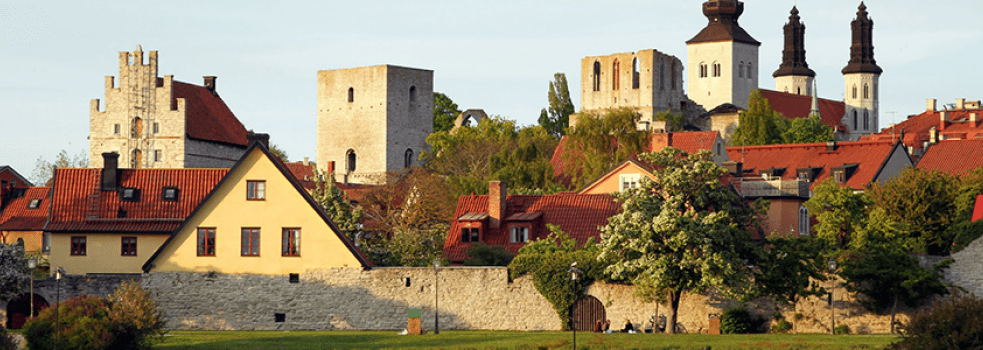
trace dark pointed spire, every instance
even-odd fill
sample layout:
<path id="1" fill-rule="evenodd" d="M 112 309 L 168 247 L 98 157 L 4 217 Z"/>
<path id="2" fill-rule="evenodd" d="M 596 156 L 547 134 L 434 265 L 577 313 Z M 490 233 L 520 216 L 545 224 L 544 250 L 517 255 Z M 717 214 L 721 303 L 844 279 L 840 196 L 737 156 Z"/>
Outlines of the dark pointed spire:
<path id="1" fill-rule="evenodd" d="M 739 42 L 753 45 L 760 46 L 760 43 L 748 34 L 738 23 L 738 19 L 744 10 L 744 2 L 736 0 L 710 0 L 703 3 L 703 12 L 709 21 L 708 25 L 699 33 L 687 42 L 687 44 L 704 42 L 727 41 Z"/>
<path id="2" fill-rule="evenodd" d="M 851 22 L 852 32 L 852 42 L 850 50 L 850 60 L 848 64 L 842 71 L 843 74 L 858 73 L 871 73 L 880 74 L 883 70 L 875 63 L 872 40 L 873 22 L 868 15 L 865 5 L 862 0 L 858 8 L 857 18 Z"/>
<path id="3" fill-rule="evenodd" d="M 788 76 L 802 76 L 815 77 L 815 72 L 809 68 L 806 61 L 804 41 L 805 29 L 805 25 L 800 21 L 799 12 L 794 5 L 790 13 L 789 21 L 784 27 L 785 45 L 783 51 L 783 60 L 778 70 L 774 72 L 773 77 Z"/>

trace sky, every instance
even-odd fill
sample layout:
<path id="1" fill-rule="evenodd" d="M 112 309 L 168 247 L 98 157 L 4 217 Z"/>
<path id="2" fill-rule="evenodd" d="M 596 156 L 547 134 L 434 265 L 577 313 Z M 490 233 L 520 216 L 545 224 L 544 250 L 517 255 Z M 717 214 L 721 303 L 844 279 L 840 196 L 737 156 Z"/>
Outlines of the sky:
<path id="1" fill-rule="evenodd" d="M 699 0 L 672 1 L 660 0 L 566 0 L 276 1 L 42 1 L 0 2 L 0 165 L 9 165 L 29 178 L 39 158 L 53 160 L 62 149 L 73 155 L 88 153 L 89 100 L 104 99 L 104 76 L 118 76 L 118 51 L 134 51 L 137 45 L 159 52 L 159 74 L 200 85 L 204 76 L 218 76 L 217 91 L 247 129 L 271 134 L 271 142 L 285 150 L 291 160 L 316 159 L 316 71 L 389 64 L 434 70 L 434 90 L 448 95 L 463 110 L 476 107 L 524 125 L 534 125 L 541 109 L 547 106 L 548 83 L 556 71 L 567 74 L 573 102 L 580 109 L 580 61 L 582 57 L 654 49 L 687 60 L 685 43 L 706 25 Z M 880 79 L 880 128 L 924 111 L 926 98 L 939 98 L 940 106 L 957 98 L 982 99 L 979 62 L 983 55 L 983 28 L 979 24 L 977 0 L 869 0 L 865 2 L 874 24 L 875 59 L 884 72 Z M 805 24 L 807 61 L 816 74 L 820 97 L 841 101 L 845 89 L 841 70 L 849 61 L 850 21 L 856 16 L 858 0 L 746 0 L 740 25 L 762 44 L 759 50 L 760 88 L 775 89 L 771 73 L 779 67 L 783 42 L 783 29 L 794 1 Z"/>

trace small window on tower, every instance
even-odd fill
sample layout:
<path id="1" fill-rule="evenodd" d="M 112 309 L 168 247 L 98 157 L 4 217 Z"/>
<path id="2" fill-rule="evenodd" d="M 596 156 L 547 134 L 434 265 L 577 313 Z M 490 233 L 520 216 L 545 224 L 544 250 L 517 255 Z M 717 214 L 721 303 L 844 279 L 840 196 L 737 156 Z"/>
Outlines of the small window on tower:
<path id="1" fill-rule="evenodd" d="M 154 150 L 154 160 L 155 162 L 159 162 L 163 161 L 163 159 L 162 150 L 156 149 L 158 150 Z"/>
<path id="2" fill-rule="evenodd" d="M 118 124 L 114 124 L 114 133 L 115 135 L 119 135 L 121 132 L 121 125 L 117 123 Z"/>
<path id="3" fill-rule="evenodd" d="M 354 101 L 354 90 L 351 86 L 348 90 L 347 101 L 348 102 L 350 103 Z"/>
<path id="4" fill-rule="evenodd" d="M 160 129 L 160 127 L 159 122 L 155 122 L 154 121 L 152 131 L 153 129 L 153 134 L 158 134 Z"/>

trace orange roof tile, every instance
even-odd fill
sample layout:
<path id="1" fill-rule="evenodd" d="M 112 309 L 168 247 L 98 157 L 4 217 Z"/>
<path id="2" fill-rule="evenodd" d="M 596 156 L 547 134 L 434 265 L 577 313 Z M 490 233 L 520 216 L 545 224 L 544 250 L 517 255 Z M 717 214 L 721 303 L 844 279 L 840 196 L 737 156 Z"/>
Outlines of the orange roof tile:
<path id="1" fill-rule="evenodd" d="M 916 167 L 921 169 L 930 170 L 937 170 L 955 175 L 962 175 L 971 170 L 983 166 L 983 140 L 979 139 L 972 140 L 944 140 L 929 146 L 919 161 Z"/>
<path id="2" fill-rule="evenodd" d="M 797 169 L 814 168 L 821 168 L 815 178 L 813 184 L 817 183 L 832 175 L 833 168 L 857 164 L 853 174 L 847 180 L 845 184 L 855 189 L 861 190 L 877 178 L 883 165 L 889 158 L 897 145 L 887 141 L 877 141 L 857 142 L 837 142 L 835 150 L 829 152 L 827 143 L 790 144 L 758 146 L 732 147 L 727 148 L 731 160 L 743 163 L 743 169 L 760 174 L 761 170 L 781 168 L 785 169 L 782 179 L 790 180 L 797 179 Z"/>
<path id="3" fill-rule="evenodd" d="M 248 144 L 246 129 L 220 97 L 204 87 L 186 83 L 174 81 L 172 86 L 173 90 L 173 98 L 183 98 L 186 102 L 186 131 L 189 137 L 194 139 L 224 143 L 233 145 L 244 146 Z"/>
<path id="4" fill-rule="evenodd" d="M 964 109 L 962 110 L 936 111 L 926 111 L 921 114 L 909 116 L 906 120 L 883 129 L 878 133 L 870 136 L 866 139 L 879 140 L 892 140 L 899 139 L 904 134 L 902 142 L 916 150 L 923 149 L 930 140 L 930 129 L 935 128 L 939 133 L 939 139 L 978 139 L 983 138 L 983 109 Z M 978 119 L 975 123 L 969 120 L 972 113 L 976 113 Z M 943 127 L 941 116 L 941 112 L 945 112 L 947 121 Z"/>
<path id="5" fill-rule="evenodd" d="M 712 151 L 713 147 L 718 135 L 718 131 L 707 131 L 703 132 L 685 132 L 663 133 L 655 133 L 651 135 L 649 148 L 645 151 L 650 152 L 657 152 L 668 146 L 676 148 L 688 153 L 695 153 L 704 150 Z"/>
<path id="6" fill-rule="evenodd" d="M 974 222 L 978 220 L 983 219 L 983 195 L 978 195 L 976 199 L 972 219 L 971 217 L 971 222 Z"/>
<path id="7" fill-rule="evenodd" d="M 760 90 L 763 97 L 767 99 L 773 110 L 780 113 L 785 117 L 789 119 L 805 118 L 811 114 L 812 108 L 812 96 L 800 95 L 763 89 Z M 820 116 L 823 123 L 830 127 L 842 131 L 847 130 L 841 121 L 845 113 L 845 104 L 840 101 L 836 101 L 820 98 L 817 99 Z"/>
<path id="8" fill-rule="evenodd" d="M 45 230 L 55 232 L 134 232 L 169 233 L 177 228 L 225 175 L 230 169 L 119 169 L 119 188 L 135 188 L 140 190 L 139 201 L 121 201 L 120 191 L 100 191 L 102 169 L 56 169 L 53 189 L 51 219 Z M 178 187 L 178 201 L 163 201 L 162 192 L 165 187 Z"/>
<path id="9" fill-rule="evenodd" d="M 23 196 L 11 200 L 9 204 L 0 213 L 0 230 L 5 231 L 40 231 L 43 229 L 47 219 L 51 200 L 49 196 L 50 187 L 32 187 L 25 190 Z M 38 204 L 36 208 L 29 208 L 29 204 L 34 200 L 38 200 Z"/>

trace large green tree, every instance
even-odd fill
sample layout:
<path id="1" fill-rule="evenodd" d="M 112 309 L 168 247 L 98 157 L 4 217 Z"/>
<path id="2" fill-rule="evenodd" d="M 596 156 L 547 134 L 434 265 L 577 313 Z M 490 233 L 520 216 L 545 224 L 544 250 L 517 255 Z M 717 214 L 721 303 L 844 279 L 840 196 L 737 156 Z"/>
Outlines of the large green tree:
<path id="1" fill-rule="evenodd" d="M 731 140 L 732 145 L 737 146 L 747 146 L 758 145 L 779 144 L 784 142 L 783 135 L 788 128 L 789 121 L 780 114 L 780 113 L 773 111 L 768 100 L 761 95 L 760 90 L 753 90 L 750 95 L 748 103 L 748 110 L 740 114 L 738 127 L 734 131 Z"/>
<path id="2" fill-rule="evenodd" d="M 668 302 L 670 309 L 666 331 L 674 333 L 680 299 L 683 293 L 698 293 L 713 289 L 733 298 L 749 292 L 751 272 L 747 267 L 755 258 L 757 251 L 748 227 L 755 222 L 756 211 L 744 204 L 739 196 L 719 182 L 727 172 L 712 161 L 710 153 L 706 151 L 686 156 L 682 151 L 669 147 L 657 153 L 639 155 L 642 159 L 656 166 L 654 181 L 643 181 L 640 187 L 616 195 L 623 208 L 620 213 L 610 218 L 608 225 L 602 227 L 599 258 L 612 261 L 605 271 L 615 280 L 628 281 L 636 287 L 636 295 L 644 299 Z"/>
<path id="3" fill-rule="evenodd" d="M 873 185 L 866 191 L 872 200 L 873 206 L 883 209 L 891 220 L 900 224 L 905 237 L 904 246 L 908 251 L 938 255 L 945 254 L 952 245 L 953 237 L 949 227 L 956 216 L 956 200 L 958 188 L 958 181 L 956 177 L 936 170 L 927 171 L 919 168 L 907 168 L 890 181 Z"/>
<path id="4" fill-rule="evenodd" d="M 825 270 L 827 265 L 823 242 L 810 237 L 801 237 L 787 238 L 779 236 L 769 237 L 765 242 L 761 256 L 758 260 L 759 274 L 755 276 L 754 283 L 757 295 L 770 296 L 777 302 L 779 307 L 790 307 L 795 308 L 799 299 L 803 297 L 823 295 L 827 292 L 819 283 L 826 280 Z"/>
<path id="5" fill-rule="evenodd" d="M 457 104 L 452 101 L 447 95 L 439 92 L 434 92 L 433 128 L 434 132 L 449 131 L 453 128 L 453 124 L 456 119 L 461 113 Z"/>
<path id="6" fill-rule="evenodd" d="M 562 136 L 569 125 L 569 115 L 575 113 L 575 108 L 570 96 L 566 77 L 564 73 L 554 73 L 554 79 L 549 84 L 549 91 L 548 96 L 549 108 L 542 110 L 538 122 L 543 128 L 557 139 Z"/>
<path id="7" fill-rule="evenodd" d="M 328 216 L 337 227 L 351 240 L 355 243 L 358 233 L 362 231 L 362 226 L 361 222 L 363 218 L 362 208 L 358 206 L 353 206 L 344 193 L 335 183 L 334 173 L 327 174 L 315 169 L 315 187 L 311 192 L 312 197 L 325 211 Z"/>
<path id="8" fill-rule="evenodd" d="M 829 178 L 814 186 L 812 198 L 804 203 L 810 214 L 817 218 L 818 224 L 813 228 L 817 238 L 825 240 L 833 247 L 840 247 L 848 244 L 855 231 L 864 225 L 867 209 L 870 199 L 866 194 L 855 192 L 851 187 L 842 187 Z"/>
<path id="9" fill-rule="evenodd" d="M 798 118 L 791 120 L 787 129 L 783 134 L 783 139 L 785 143 L 793 144 L 798 143 L 810 143 L 834 141 L 833 133 L 833 129 L 823 123 L 817 114 L 813 114 L 805 118 Z"/>
<path id="10" fill-rule="evenodd" d="M 633 155 L 644 151 L 648 144 L 650 133 L 646 131 L 639 131 L 636 126 L 642 115 L 630 109 L 623 108 L 609 111 L 602 114 L 588 113 L 582 113 L 578 118 L 576 127 L 570 129 L 565 144 L 565 149 L 562 158 L 564 176 L 567 176 L 573 188 L 582 188 Z"/>

